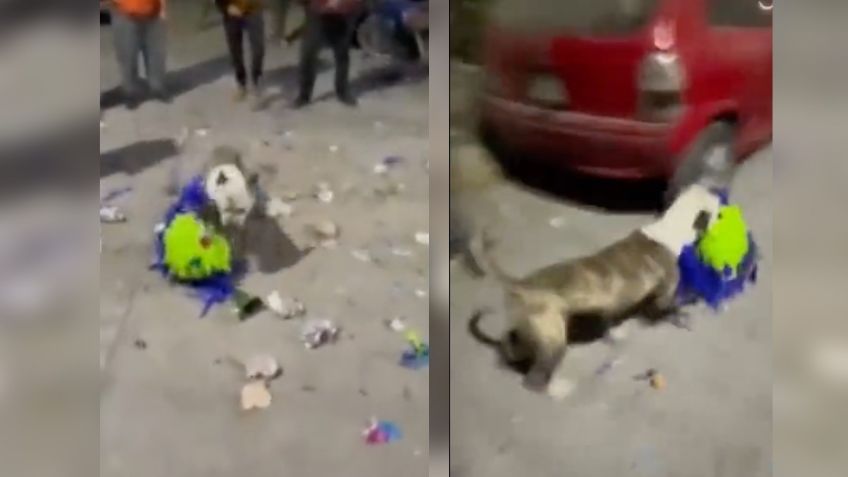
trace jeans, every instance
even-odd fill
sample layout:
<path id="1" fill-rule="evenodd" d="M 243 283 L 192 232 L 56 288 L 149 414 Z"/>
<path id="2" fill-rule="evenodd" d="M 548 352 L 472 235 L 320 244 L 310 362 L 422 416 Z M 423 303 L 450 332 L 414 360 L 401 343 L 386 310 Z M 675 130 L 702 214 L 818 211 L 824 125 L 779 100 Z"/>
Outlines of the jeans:
<path id="1" fill-rule="evenodd" d="M 306 100 L 311 98 L 316 77 L 318 56 L 322 47 L 326 44 L 330 45 L 333 51 L 335 60 L 335 89 L 338 97 L 346 97 L 350 95 L 349 87 L 350 49 L 354 31 L 352 18 L 343 15 L 327 14 L 318 14 L 307 10 L 306 28 L 302 42 L 300 65 L 300 98 Z"/>
<path id="2" fill-rule="evenodd" d="M 140 56 L 143 62 L 148 85 L 154 93 L 164 93 L 165 89 L 166 63 L 166 34 L 164 22 L 158 17 L 147 19 L 140 19 L 132 18 L 113 8 L 112 13 L 112 28 L 116 54 L 121 74 L 123 92 L 130 96 L 138 95 L 141 84 L 138 65 Z"/>
<path id="3" fill-rule="evenodd" d="M 251 52 L 251 65 L 250 80 L 253 86 L 258 86 L 263 73 L 263 66 L 265 51 L 264 27 L 263 12 L 259 10 L 242 17 L 233 17 L 224 13 L 224 27 L 231 60 L 235 73 L 236 79 L 240 87 L 245 87 L 247 83 L 247 75 L 244 58 L 244 35 L 247 34 L 249 44 Z"/>

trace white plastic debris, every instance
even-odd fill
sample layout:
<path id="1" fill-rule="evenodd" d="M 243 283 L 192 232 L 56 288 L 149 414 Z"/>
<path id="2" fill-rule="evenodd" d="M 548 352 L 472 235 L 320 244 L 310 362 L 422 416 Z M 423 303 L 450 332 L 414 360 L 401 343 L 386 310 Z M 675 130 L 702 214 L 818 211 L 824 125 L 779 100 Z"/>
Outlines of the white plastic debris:
<path id="1" fill-rule="evenodd" d="M 416 242 L 422 245 L 429 245 L 429 233 L 423 232 L 419 232 L 415 234 L 415 238 Z"/>
<path id="2" fill-rule="evenodd" d="M 100 223 L 115 223 L 126 222 L 127 218 L 120 209 L 114 206 L 104 206 L 100 208 Z"/>
<path id="3" fill-rule="evenodd" d="M 387 322 L 387 326 L 393 331 L 399 333 L 404 332 L 407 327 L 405 321 L 402 317 L 395 317 Z"/>
<path id="4" fill-rule="evenodd" d="M 391 250 L 391 251 L 393 255 L 400 257 L 408 257 L 412 256 L 412 252 L 408 249 L 396 247 Z"/>
<path id="5" fill-rule="evenodd" d="M 332 153 L 337 153 L 339 149 L 339 146 L 337 145 L 330 145 L 329 147 L 329 151 Z"/>
<path id="6" fill-rule="evenodd" d="M 363 262 L 371 262 L 372 258 L 370 254 L 365 250 L 361 249 L 356 249 L 351 251 L 351 255 L 357 260 Z"/>
<path id="7" fill-rule="evenodd" d="M 332 202 L 334 198 L 334 194 L 332 190 L 322 190 L 318 192 L 317 196 L 319 200 L 323 203 L 328 204 Z"/>
<path id="8" fill-rule="evenodd" d="M 277 198 L 271 198 L 266 205 L 266 215 L 271 218 L 284 217 L 290 217 L 293 213 L 294 209 L 292 205 L 285 202 Z"/>
<path id="9" fill-rule="evenodd" d="M 335 342 L 339 334 L 339 328 L 335 326 L 333 322 L 329 320 L 311 320 L 305 324 L 302 330 L 301 338 L 306 348 L 310 349 L 314 349 L 329 343 Z"/>
<path id="10" fill-rule="evenodd" d="M 337 224 L 330 221 L 325 220 L 317 222 L 308 225 L 308 230 L 318 242 L 325 246 L 329 243 L 336 241 L 340 234 L 340 230 Z"/>
<path id="11" fill-rule="evenodd" d="M 558 229 L 562 228 L 565 224 L 566 222 L 565 218 L 561 217 L 554 217 L 549 220 L 549 225 L 553 228 Z"/>
<path id="12" fill-rule="evenodd" d="M 298 317 L 304 315 L 306 311 L 304 304 L 298 300 L 293 298 L 283 298 L 276 290 L 266 297 L 266 306 L 279 317 L 283 319 L 289 319 Z"/>
<path id="13" fill-rule="evenodd" d="M 255 409 L 264 409 L 270 406 L 272 398 L 266 381 L 262 380 L 256 380 L 250 382 L 243 387 L 241 393 L 241 406 L 244 411 Z"/>
<path id="14" fill-rule="evenodd" d="M 270 380 L 280 375 L 281 369 L 277 361 L 273 356 L 265 354 L 259 354 L 251 356 L 244 364 L 246 376 L 249 379 L 259 379 Z"/>
<path id="15" fill-rule="evenodd" d="M 315 195 L 322 203 L 328 204 L 332 202 L 334 198 L 334 192 L 330 188 L 329 184 L 324 182 L 317 184 Z"/>

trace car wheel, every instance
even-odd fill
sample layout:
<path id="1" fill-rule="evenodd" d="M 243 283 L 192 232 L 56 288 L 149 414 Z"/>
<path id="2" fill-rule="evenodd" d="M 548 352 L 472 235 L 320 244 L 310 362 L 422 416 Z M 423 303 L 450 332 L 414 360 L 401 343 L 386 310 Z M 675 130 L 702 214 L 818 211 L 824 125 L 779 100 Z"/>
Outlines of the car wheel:
<path id="1" fill-rule="evenodd" d="M 717 122 L 712 124 L 699 135 L 690 150 L 686 154 L 669 182 L 664 199 L 667 204 L 674 200 L 681 191 L 690 185 L 697 183 L 718 189 L 729 190 L 737 167 L 737 163 L 733 150 L 734 131 L 732 125 L 722 122 Z"/>

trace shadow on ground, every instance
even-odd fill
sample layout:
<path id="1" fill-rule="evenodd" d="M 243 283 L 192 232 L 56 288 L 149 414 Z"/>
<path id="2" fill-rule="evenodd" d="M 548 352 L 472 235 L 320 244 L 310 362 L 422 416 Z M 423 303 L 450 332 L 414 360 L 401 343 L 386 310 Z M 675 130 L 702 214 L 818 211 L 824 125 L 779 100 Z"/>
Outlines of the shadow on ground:
<path id="1" fill-rule="evenodd" d="M 258 271 L 264 274 L 272 274 L 295 265 L 309 253 L 311 249 L 301 250 L 297 246 L 285 232 L 276 220 L 266 217 L 259 216 L 250 218 L 247 227 L 247 255 L 253 258 Z"/>
<path id="2" fill-rule="evenodd" d="M 620 213 L 642 213 L 662 210 L 663 181 L 636 181 L 603 179 L 576 173 L 554 165 L 546 164 L 541 160 L 537 162 L 523 164 L 519 167 L 512 165 L 506 168 L 509 176 L 521 185 L 534 193 L 548 195 L 571 202 L 576 205 Z"/>
<path id="3" fill-rule="evenodd" d="M 100 178 L 107 177 L 119 173 L 134 175 L 154 166 L 165 160 L 178 154 L 178 147 L 172 139 L 157 139 L 140 141 L 102 154 L 100 160 Z"/>
<path id="4" fill-rule="evenodd" d="M 92 159 L 95 155 L 93 136 L 95 132 L 94 118 L 80 117 L 69 123 L 51 130 L 37 132 L 30 136 L 3 142 L 0 146 L 0 199 L 7 200 L 18 197 L 37 194 L 42 191 L 66 190 L 85 193 L 96 189 L 94 185 L 94 169 L 98 165 Z"/>
<path id="5" fill-rule="evenodd" d="M 373 68 L 366 71 L 357 77 L 351 80 L 350 87 L 353 93 L 357 96 L 364 95 L 381 90 L 386 90 L 395 87 L 404 86 L 428 80 L 428 69 L 427 65 L 420 64 L 404 65 L 390 64 Z M 334 96 L 334 92 L 328 92 L 318 97 L 315 102 L 328 100 Z"/>
<path id="6" fill-rule="evenodd" d="M 562 158 L 524 156 L 509 150 L 484 134 L 483 143 L 503 167 L 510 178 L 530 192 L 568 201 L 575 205 L 619 213 L 642 213 L 662 210 L 663 206 L 663 194 L 666 184 L 661 180 L 615 180 L 596 177 L 575 172 L 556 164 L 562 162 Z"/>
<path id="7" fill-rule="evenodd" d="M 214 82 L 228 73 L 231 67 L 227 56 L 219 56 L 169 73 L 166 80 L 169 93 L 175 98 L 204 85 Z M 100 107 L 102 111 L 121 105 L 124 101 L 120 86 L 101 92 L 100 99 Z"/>

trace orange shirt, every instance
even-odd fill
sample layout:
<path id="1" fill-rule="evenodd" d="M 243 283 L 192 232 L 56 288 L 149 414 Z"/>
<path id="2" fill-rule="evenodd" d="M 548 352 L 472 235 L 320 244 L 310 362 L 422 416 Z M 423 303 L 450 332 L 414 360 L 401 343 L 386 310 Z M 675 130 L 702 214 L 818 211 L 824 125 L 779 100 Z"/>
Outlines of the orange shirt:
<path id="1" fill-rule="evenodd" d="M 132 17 L 147 18 L 152 18 L 157 16 L 161 13 L 163 5 L 163 0 L 113 0 L 118 10 L 127 15 Z"/>

